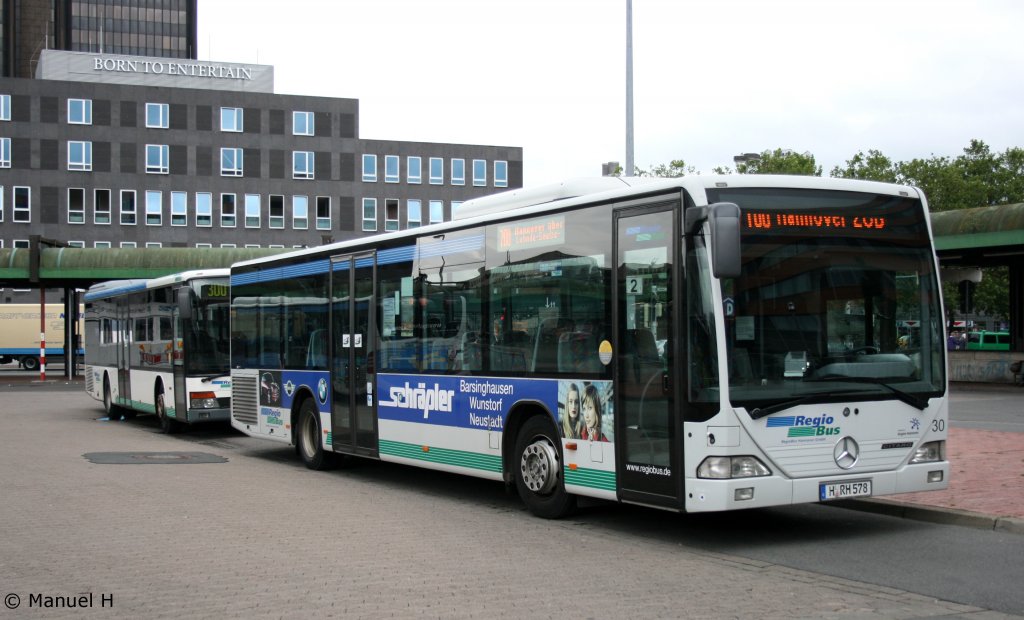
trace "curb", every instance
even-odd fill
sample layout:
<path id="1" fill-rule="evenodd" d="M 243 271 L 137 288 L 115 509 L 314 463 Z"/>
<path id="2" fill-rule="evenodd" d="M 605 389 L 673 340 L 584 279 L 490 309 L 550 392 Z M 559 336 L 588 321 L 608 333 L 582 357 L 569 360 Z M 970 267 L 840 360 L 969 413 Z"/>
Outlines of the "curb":
<path id="1" fill-rule="evenodd" d="M 1024 534 L 1024 518 L 989 515 L 951 508 L 928 506 L 883 499 L 862 499 L 860 500 L 841 500 L 828 503 L 837 507 L 927 522 L 985 529 L 1015 534 Z"/>

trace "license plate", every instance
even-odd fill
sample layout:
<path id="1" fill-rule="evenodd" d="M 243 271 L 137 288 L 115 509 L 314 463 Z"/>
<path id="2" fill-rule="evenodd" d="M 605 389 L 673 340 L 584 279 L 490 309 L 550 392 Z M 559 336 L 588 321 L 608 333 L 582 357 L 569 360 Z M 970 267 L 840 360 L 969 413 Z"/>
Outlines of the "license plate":
<path id="1" fill-rule="evenodd" d="M 858 481 L 831 483 L 824 483 L 819 485 L 819 495 L 820 501 L 827 501 L 831 500 L 858 497 L 870 496 L 872 491 L 871 480 L 865 480 L 863 481 Z"/>

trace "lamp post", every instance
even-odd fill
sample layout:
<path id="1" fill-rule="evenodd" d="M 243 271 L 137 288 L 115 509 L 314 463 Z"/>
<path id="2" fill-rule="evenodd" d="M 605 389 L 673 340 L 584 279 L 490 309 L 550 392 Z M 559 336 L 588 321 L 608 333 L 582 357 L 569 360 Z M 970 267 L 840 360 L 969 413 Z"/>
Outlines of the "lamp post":
<path id="1" fill-rule="evenodd" d="M 626 128 L 626 148 L 624 176 L 631 176 L 635 175 L 634 158 L 633 106 L 633 82 L 632 59 L 632 0 L 626 0 Z"/>

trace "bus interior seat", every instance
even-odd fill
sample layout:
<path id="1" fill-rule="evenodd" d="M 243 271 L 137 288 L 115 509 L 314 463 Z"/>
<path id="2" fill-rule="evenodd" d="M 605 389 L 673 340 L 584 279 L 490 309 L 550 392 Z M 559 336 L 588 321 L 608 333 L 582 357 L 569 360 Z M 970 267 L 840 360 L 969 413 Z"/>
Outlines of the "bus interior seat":
<path id="1" fill-rule="evenodd" d="M 533 370 L 540 372 L 552 372 L 558 369 L 558 353 L 560 338 L 562 334 L 573 331 L 573 324 L 571 319 L 558 317 L 545 319 L 539 326 L 537 330 L 537 336 L 534 342 Z"/>
<path id="2" fill-rule="evenodd" d="M 328 361 L 327 350 L 327 330 L 322 328 L 311 331 L 307 353 L 306 366 L 309 368 L 326 369 Z"/>
<path id="3" fill-rule="evenodd" d="M 557 348 L 558 354 L 558 371 L 563 372 L 599 372 L 601 369 L 596 338 L 594 334 L 589 332 L 568 332 L 560 335 Z"/>

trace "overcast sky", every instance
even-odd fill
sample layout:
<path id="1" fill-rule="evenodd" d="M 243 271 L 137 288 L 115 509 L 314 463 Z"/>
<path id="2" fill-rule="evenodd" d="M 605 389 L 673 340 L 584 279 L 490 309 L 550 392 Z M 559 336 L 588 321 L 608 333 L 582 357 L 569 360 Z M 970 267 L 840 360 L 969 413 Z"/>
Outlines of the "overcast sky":
<path id="1" fill-rule="evenodd" d="M 956 156 L 975 137 L 999 151 L 1024 144 L 1024 2 L 1012 0 L 633 0 L 635 163 L 643 168 L 680 158 L 707 174 L 717 165 L 733 166 L 733 155 L 779 148 L 813 153 L 826 174 L 861 150 L 878 149 L 896 161 L 935 155 Z M 603 161 L 625 161 L 625 0 L 199 0 L 199 59 L 274 65 L 276 93 L 354 98 L 359 100 L 361 138 L 519 146 L 524 148 L 524 185 L 531 186 L 574 177 L 599 175 Z"/>

